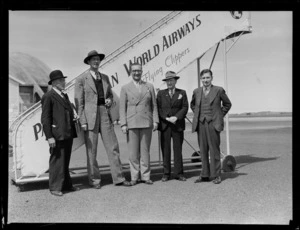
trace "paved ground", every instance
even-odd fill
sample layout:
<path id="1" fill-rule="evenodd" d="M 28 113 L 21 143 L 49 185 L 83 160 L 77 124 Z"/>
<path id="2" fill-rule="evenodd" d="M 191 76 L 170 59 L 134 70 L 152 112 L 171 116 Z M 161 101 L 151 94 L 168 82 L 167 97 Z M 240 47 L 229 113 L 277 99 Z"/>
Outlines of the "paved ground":
<path id="1" fill-rule="evenodd" d="M 47 181 L 26 184 L 24 192 L 18 192 L 17 186 L 9 184 L 8 223 L 15 223 L 163 223 L 222 224 L 271 224 L 288 225 L 292 217 L 292 134 L 291 121 L 281 121 L 275 120 L 271 122 L 250 121 L 231 123 L 230 140 L 231 154 L 235 156 L 237 162 L 236 171 L 222 174 L 222 183 L 218 185 L 211 183 L 193 184 L 194 180 L 198 177 L 201 167 L 194 165 L 185 164 L 185 174 L 188 179 L 185 183 L 174 180 L 164 183 L 160 181 L 162 169 L 158 167 L 152 169 L 151 179 L 155 182 L 152 186 L 142 184 L 132 187 L 117 187 L 113 185 L 109 171 L 102 172 L 102 188 L 98 190 L 89 188 L 86 176 L 77 177 L 73 179 L 74 184 L 82 189 L 77 192 L 68 193 L 61 197 L 56 197 L 49 194 Z M 71 166 L 85 166 L 85 152 L 81 149 L 72 155 Z M 123 163 L 128 163 L 127 148 L 123 137 L 116 127 Z M 157 134 L 153 135 L 151 160 L 158 161 Z M 185 135 L 190 144 L 197 149 L 196 134 L 191 134 L 189 126 Z M 184 144 L 184 158 L 189 158 L 194 151 L 189 145 Z M 223 132 L 221 150 L 226 153 L 226 145 L 225 132 Z M 99 163 L 107 164 L 107 155 L 99 154 Z M 129 171 L 125 168 L 125 176 L 130 179 Z M 10 156 L 10 169 L 13 160 Z M 10 170 L 10 177 L 14 176 Z"/>

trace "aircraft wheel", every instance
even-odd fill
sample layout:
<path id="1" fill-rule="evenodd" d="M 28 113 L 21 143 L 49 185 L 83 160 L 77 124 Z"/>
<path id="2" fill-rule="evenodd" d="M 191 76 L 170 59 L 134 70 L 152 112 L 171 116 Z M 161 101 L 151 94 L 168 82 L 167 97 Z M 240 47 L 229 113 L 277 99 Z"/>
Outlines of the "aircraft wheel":
<path id="1" fill-rule="evenodd" d="M 234 171 L 236 166 L 236 162 L 235 158 L 231 155 L 226 155 L 221 161 L 221 168 L 222 168 L 224 172 L 232 172 Z"/>

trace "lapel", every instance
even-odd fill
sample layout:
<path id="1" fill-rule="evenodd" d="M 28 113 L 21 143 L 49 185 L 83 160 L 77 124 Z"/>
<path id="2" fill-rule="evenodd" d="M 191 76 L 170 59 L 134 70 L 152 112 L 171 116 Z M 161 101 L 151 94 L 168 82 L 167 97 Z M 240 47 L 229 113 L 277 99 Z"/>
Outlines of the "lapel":
<path id="1" fill-rule="evenodd" d="M 88 84 L 93 90 L 97 95 L 97 91 L 93 77 L 89 71 L 88 74 L 86 76 L 86 81 Z"/>
<path id="2" fill-rule="evenodd" d="M 142 81 L 140 87 L 141 85 L 141 92 L 139 93 L 140 95 L 139 101 L 140 101 L 144 98 L 147 93 L 148 93 L 149 89 L 146 84 L 146 82 Z"/>
<path id="3" fill-rule="evenodd" d="M 210 104 L 212 103 L 216 96 L 218 91 L 217 92 L 217 88 L 212 85 L 211 84 L 211 88 L 209 94 L 208 93 Z"/>
<path id="4" fill-rule="evenodd" d="M 140 94 L 137 88 L 133 82 L 132 80 L 128 85 L 128 90 L 133 94 L 135 99 L 135 103 L 138 103 L 140 100 Z"/>
<path id="5" fill-rule="evenodd" d="M 58 102 L 62 104 L 62 106 L 63 106 L 68 109 L 69 109 L 69 107 L 66 101 L 53 89 L 51 90 L 52 92 L 53 98 L 57 100 Z"/>

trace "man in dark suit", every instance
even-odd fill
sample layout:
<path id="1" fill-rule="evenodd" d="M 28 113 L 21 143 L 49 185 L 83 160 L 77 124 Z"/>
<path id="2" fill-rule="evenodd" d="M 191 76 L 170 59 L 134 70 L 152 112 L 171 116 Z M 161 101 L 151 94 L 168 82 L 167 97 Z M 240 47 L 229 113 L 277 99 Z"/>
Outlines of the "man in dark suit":
<path id="1" fill-rule="evenodd" d="M 191 108 L 194 113 L 192 128 L 192 132 L 197 131 L 198 137 L 198 143 L 200 147 L 200 151 L 202 163 L 202 170 L 199 178 L 194 182 L 197 183 L 205 181 L 209 181 L 209 177 L 213 177 L 213 183 L 217 184 L 221 183 L 221 170 L 220 137 L 220 133 L 224 128 L 224 122 L 223 117 L 227 114 L 231 107 L 231 103 L 223 88 L 212 85 L 213 75 L 212 71 L 209 69 L 205 69 L 201 71 L 200 75 L 203 86 L 194 90 L 191 103 Z M 210 161 L 209 163 L 208 151 L 210 154 Z"/>
<path id="2" fill-rule="evenodd" d="M 49 188 L 52 195 L 61 196 L 63 195 L 62 191 L 75 191 L 80 189 L 73 186 L 69 172 L 69 164 L 72 150 L 73 138 L 77 137 L 75 125 L 76 116 L 74 118 L 74 111 L 67 95 L 63 93 L 65 86 L 65 78 L 66 78 L 60 70 L 55 70 L 50 73 L 50 80 L 47 84 L 52 85 L 52 89 L 44 95 L 41 100 L 42 108 L 41 122 L 43 126 L 43 130 L 50 147 L 49 174 Z"/>
<path id="3" fill-rule="evenodd" d="M 158 128 L 161 132 L 161 146 L 163 158 L 163 168 L 164 166 L 162 181 L 164 182 L 169 180 L 171 175 L 171 137 L 173 140 L 174 162 L 174 169 L 175 179 L 182 181 L 187 181 L 183 173 L 182 146 L 184 138 L 185 122 L 185 117 L 188 111 L 188 101 L 185 90 L 175 88 L 177 81 L 180 77 L 176 75 L 174 71 L 168 71 L 166 74 L 165 79 L 162 80 L 166 82 L 168 88 L 164 90 L 160 90 L 157 95 L 157 102 L 159 118 L 160 122 Z"/>

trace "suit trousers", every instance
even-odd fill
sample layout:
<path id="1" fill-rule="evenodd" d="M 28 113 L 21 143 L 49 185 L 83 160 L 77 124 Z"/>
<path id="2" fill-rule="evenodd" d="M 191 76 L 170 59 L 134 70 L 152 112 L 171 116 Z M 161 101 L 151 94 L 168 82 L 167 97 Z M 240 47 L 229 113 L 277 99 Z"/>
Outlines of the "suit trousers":
<path id="1" fill-rule="evenodd" d="M 127 141 L 130 153 L 129 160 L 130 169 L 131 175 L 131 180 L 138 180 L 140 174 L 140 179 L 143 180 L 149 180 L 150 178 L 150 147 L 152 136 L 152 127 L 148 128 L 139 128 L 129 129 L 128 132 Z"/>
<path id="2" fill-rule="evenodd" d="M 73 186 L 69 172 L 69 166 L 72 148 L 73 140 L 73 138 L 65 140 L 56 140 L 56 145 L 54 148 L 50 148 L 50 153 L 51 153 L 49 161 L 49 190 L 52 191 L 61 191 L 66 190 L 72 187 Z"/>
<path id="3" fill-rule="evenodd" d="M 220 176 L 221 171 L 220 140 L 220 132 L 217 131 L 214 126 L 212 122 L 207 122 L 205 119 L 203 122 L 199 121 L 198 136 L 198 143 L 200 147 L 200 152 L 202 163 L 202 170 L 200 176 L 203 177 L 215 177 Z M 208 152 L 210 155 L 210 163 L 209 161 L 209 157 Z"/>
<path id="4" fill-rule="evenodd" d="M 174 164 L 174 173 L 175 177 L 177 177 L 181 175 L 183 175 L 183 169 L 182 150 L 182 146 L 184 138 L 184 132 L 182 131 L 179 132 L 173 129 L 169 126 L 163 131 L 161 131 L 161 145 L 163 160 L 163 174 L 169 177 L 171 174 L 171 137 L 173 140 Z"/>
<path id="5" fill-rule="evenodd" d="M 100 131 L 103 144 L 105 148 L 108 157 L 113 183 L 116 184 L 123 182 L 125 179 L 122 172 L 122 164 L 120 160 L 120 154 L 118 142 L 114 129 L 114 127 L 109 117 L 107 109 L 102 105 L 97 107 L 97 115 L 94 129 L 85 131 L 84 134 L 86 148 L 87 160 L 88 179 L 90 185 L 95 185 L 100 184 L 101 178 L 97 158 L 98 135 Z"/>

